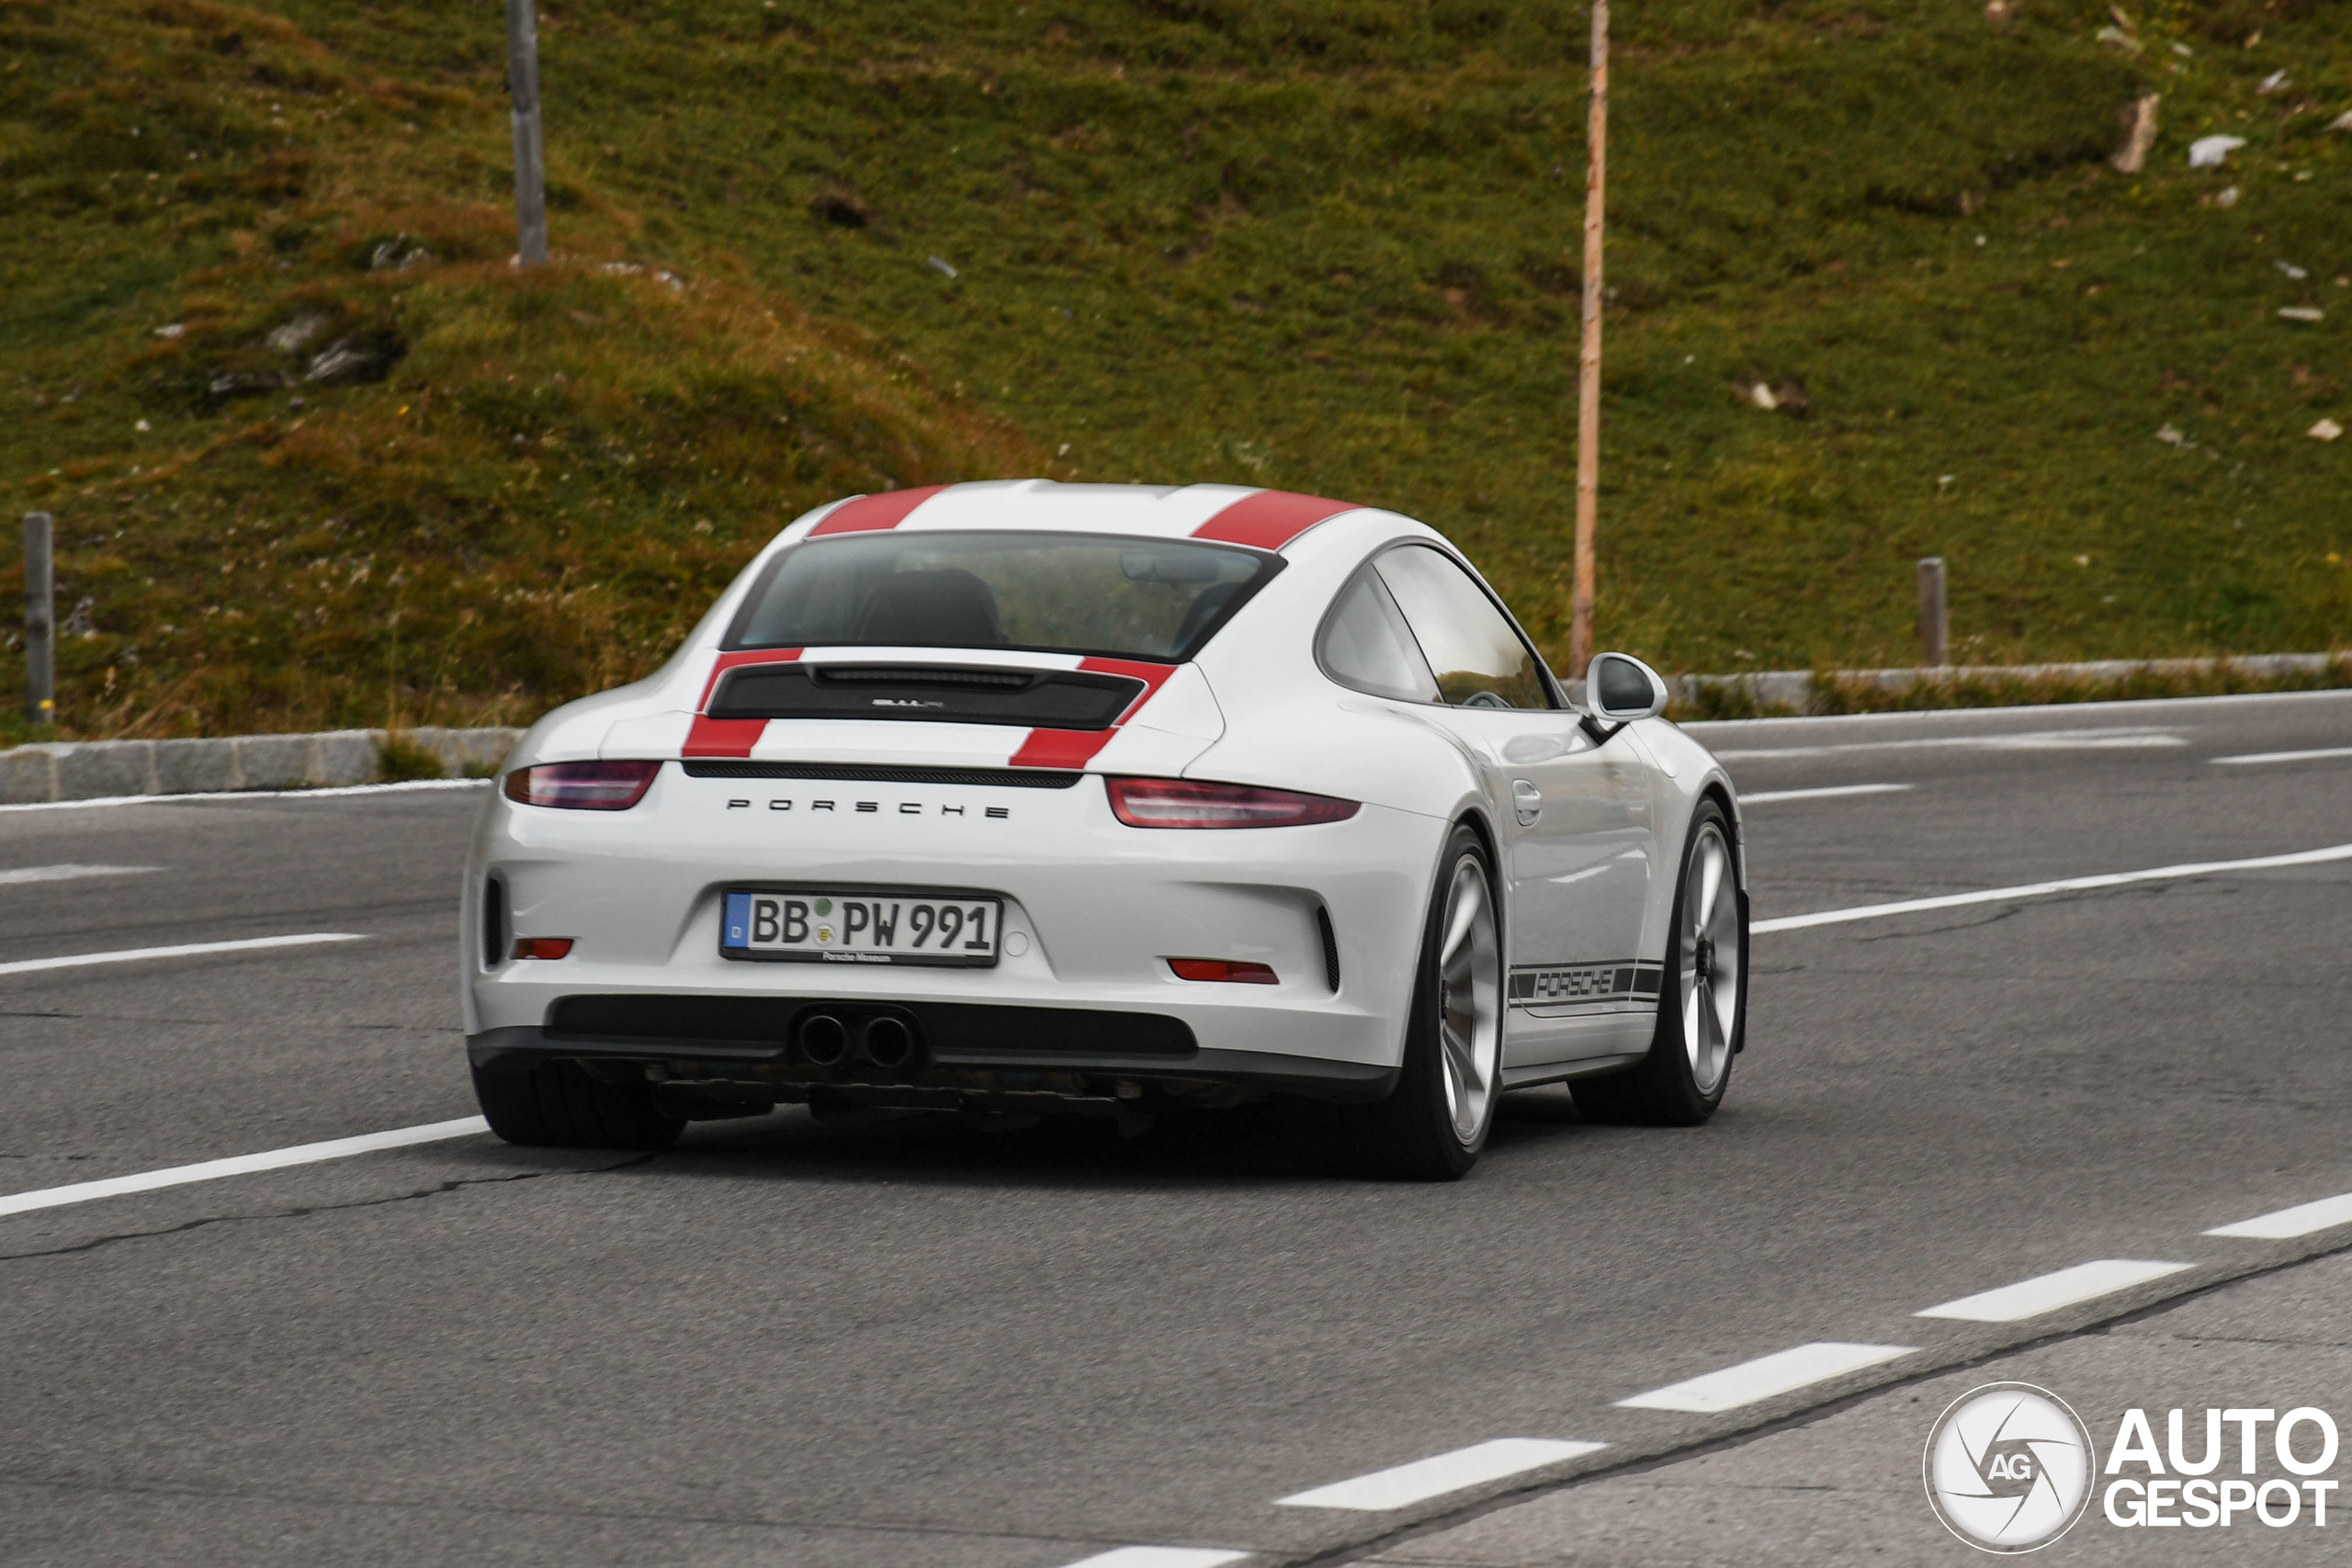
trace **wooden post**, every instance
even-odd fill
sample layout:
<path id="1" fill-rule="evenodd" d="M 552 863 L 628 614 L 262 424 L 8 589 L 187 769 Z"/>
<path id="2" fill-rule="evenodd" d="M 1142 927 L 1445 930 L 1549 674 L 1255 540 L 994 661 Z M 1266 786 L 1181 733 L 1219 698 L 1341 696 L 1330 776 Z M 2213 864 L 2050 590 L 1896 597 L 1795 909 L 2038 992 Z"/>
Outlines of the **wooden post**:
<path id="1" fill-rule="evenodd" d="M 523 268 L 546 264 L 548 257 L 542 126 L 539 101 L 535 0 L 507 0 L 507 26 L 510 61 L 508 80 L 512 118 L 518 231 L 518 262 Z"/>
<path id="2" fill-rule="evenodd" d="M 1608 34 L 1608 0 L 1592 0 L 1588 192 L 1585 216 L 1582 290 L 1582 333 L 1578 390 L 1578 428 L 1573 588 L 1568 672 L 1571 679 L 1582 679 L 1592 652 L 1600 428 L 1603 239 L 1606 158 Z"/>
<path id="3" fill-rule="evenodd" d="M 24 518 L 26 717 L 34 726 L 48 726 L 54 722 L 54 591 L 52 519 L 48 513 L 33 512 Z"/>
<path id="4" fill-rule="evenodd" d="M 1938 669 L 1949 663 L 1945 563 L 1941 558 L 1924 558 L 1917 562 L 1918 619 L 1922 666 Z"/>

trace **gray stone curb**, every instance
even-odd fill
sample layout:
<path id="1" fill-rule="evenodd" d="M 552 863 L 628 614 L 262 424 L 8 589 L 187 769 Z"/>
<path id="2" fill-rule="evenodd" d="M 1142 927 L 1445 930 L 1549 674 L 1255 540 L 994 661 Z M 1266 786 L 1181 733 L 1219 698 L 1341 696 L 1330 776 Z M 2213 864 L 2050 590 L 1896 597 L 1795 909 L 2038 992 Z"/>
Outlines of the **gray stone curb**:
<path id="1" fill-rule="evenodd" d="M 183 739 L 37 743 L 0 751 L 0 804 L 35 804 L 69 800 L 341 785 L 371 783 L 382 775 L 381 747 L 389 732 L 379 729 L 354 729 L 322 733 Z M 460 776 L 468 766 L 496 767 L 524 731 L 509 728 L 423 728 L 399 732 L 401 739 L 439 759 L 445 776 Z"/>
<path id="2" fill-rule="evenodd" d="M 2103 661 L 2010 666 L 1957 666 L 1835 671 L 1832 678 L 1841 683 L 1899 693 L 1923 683 L 1950 684 L 1975 682 L 2017 685 L 2056 683 L 2120 684 L 2135 676 L 2174 678 L 2226 672 L 2260 680 L 2325 673 L 2333 664 L 2352 670 L 2352 654 L 2311 653 L 2215 658 Z M 1815 674 L 1808 671 L 1779 671 L 1734 675 L 1680 675 L 1668 680 L 1677 702 L 1686 707 L 1698 705 L 1702 692 L 1741 693 L 1761 712 L 1802 715 L 1813 711 Z"/>

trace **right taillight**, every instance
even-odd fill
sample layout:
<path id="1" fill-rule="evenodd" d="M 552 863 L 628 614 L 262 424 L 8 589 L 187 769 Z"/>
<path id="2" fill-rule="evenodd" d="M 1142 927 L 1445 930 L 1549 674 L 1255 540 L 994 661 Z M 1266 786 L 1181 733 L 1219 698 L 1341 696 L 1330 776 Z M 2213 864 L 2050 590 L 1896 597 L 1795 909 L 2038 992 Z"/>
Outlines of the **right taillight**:
<path id="1" fill-rule="evenodd" d="M 1133 827 L 1165 829 L 1240 829 L 1308 825 L 1351 818 L 1361 808 L 1357 802 L 1316 795 L 1253 786 L 1174 779 L 1113 777 L 1105 779 L 1111 807 L 1120 821 Z"/>
<path id="2" fill-rule="evenodd" d="M 513 770 L 504 778 L 503 792 L 508 799 L 525 805 L 568 809 L 624 810 L 635 806 L 645 794 L 662 765 L 658 761 L 596 761 L 551 762 Z"/>

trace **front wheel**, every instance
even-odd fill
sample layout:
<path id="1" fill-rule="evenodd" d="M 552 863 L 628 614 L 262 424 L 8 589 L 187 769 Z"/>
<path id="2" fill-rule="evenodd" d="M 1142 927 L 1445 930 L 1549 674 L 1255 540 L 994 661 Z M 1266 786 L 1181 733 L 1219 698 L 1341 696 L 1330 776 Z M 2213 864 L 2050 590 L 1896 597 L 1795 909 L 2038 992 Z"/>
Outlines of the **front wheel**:
<path id="1" fill-rule="evenodd" d="M 1457 828 L 1449 840 L 1424 930 L 1399 1083 L 1388 1100 L 1366 1109 L 1365 1128 L 1373 1164 L 1385 1174 L 1430 1180 L 1457 1180 L 1473 1168 L 1488 1136 L 1499 1094 L 1503 999 L 1499 930 L 1491 869 L 1482 843 L 1468 828 Z"/>
<path id="2" fill-rule="evenodd" d="M 1664 1125 L 1695 1125 L 1709 1120 L 1723 1100 L 1736 1054 L 1744 1043 L 1748 921 L 1736 871 L 1727 821 L 1719 804 L 1702 800 L 1691 821 L 1672 909 L 1657 1023 L 1651 1046 L 1642 1062 L 1625 1073 L 1575 1082 L 1570 1088 L 1579 1109 L 1598 1120 Z"/>

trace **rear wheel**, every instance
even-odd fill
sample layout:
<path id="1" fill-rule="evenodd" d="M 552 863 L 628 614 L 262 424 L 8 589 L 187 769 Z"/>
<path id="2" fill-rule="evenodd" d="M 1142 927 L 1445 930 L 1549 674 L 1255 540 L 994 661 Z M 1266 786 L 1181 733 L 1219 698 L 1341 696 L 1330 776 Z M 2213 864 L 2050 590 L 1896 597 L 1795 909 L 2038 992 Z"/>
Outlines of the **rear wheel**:
<path id="1" fill-rule="evenodd" d="M 1481 842 L 1468 828 L 1457 828 L 1449 840 L 1425 927 L 1399 1083 L 1388 1100 L 1366 1109 L 1365 1129 L 1374 1163 L 1385 1173 L 1420 1179 L 1456 1180 L 1473 1168 L 1491 1127 L 1500 1086 L 1502 998 L 1499 929 L 1490 866 Z"/>
<path id="2" fill-rule="evenodd" d="M 650 1086 L 642 1082 L 606 1083 L 592 1077 L 575 1063 L 553 1061 L 517 1073 L 473 1068 L 473 1081 L 479 1104 L 492 1132 L 507 1142 L 526 1145 L 596 1148 L 658 1149 L 670 1145 L 684 1129 L 684 1121 L 664 1113 L 655 1103 Z"/>
<path id="3" fill-rule="evenodd" d="M 1674 900 L 1657 1023 L 1649 1052 L 1637 1066 L 1623 1074 L 1578 1081 L 1570 1086 L 1579 1110 L 1598 1120 L 1692 1126 L 1709 1119 L 1720 1104 L 1744 1036 L 1748 922 L 1737 882 L 1727 822 L 1718 804 L 1706 799 L 1693 815 Z"/>

